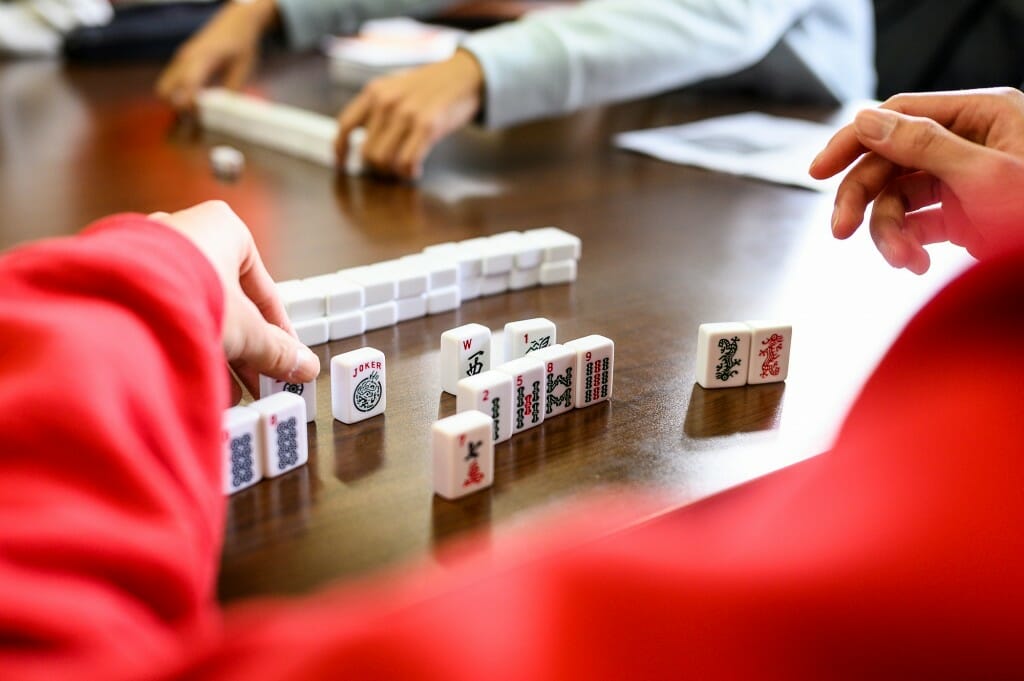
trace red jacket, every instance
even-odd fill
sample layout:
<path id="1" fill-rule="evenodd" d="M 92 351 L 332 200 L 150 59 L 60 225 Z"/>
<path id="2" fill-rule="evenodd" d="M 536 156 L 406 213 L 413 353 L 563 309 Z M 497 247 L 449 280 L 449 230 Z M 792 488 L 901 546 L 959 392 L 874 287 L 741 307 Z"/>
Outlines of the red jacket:
<path id="1" fill-rule="evenodd" d="M 217 436 L 228 393 L 219 342 L 221 294 L 213 269 L 185 238 L 138 216 L 116 216 L 75 237 L 13 250 L 0 263 L 0 679 L 236 678 L 241 679 L 665 679 L 992 678 L 1024 675 L 1024 251 L 981 263 L 952 284 L 914 318 L 865 386 L 832 451 L 629 530 L 556 553 L 535 537 L 537 559 L 467 562 L 441 575 L 418 571 L 298 600 L 262 600 L 221 612 L 213 588 L 224 521 Z"/>

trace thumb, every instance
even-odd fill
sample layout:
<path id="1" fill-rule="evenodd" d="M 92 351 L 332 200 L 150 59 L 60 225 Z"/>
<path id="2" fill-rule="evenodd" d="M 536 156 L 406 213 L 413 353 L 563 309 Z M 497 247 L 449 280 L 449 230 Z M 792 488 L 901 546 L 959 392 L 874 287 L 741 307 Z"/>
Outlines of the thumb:
<path id="1" fill-rule="evenodd" d="M 867 147 L 897 165 L 923 170 L 953 186 L 972 173 L 969 167 L 980 157 L 987 155 L 989 150 L 957 135 L 930 118 L 910 116 L 882 108 L 860 110 L 854 121 L 854 129 L 859 141 Z"/>

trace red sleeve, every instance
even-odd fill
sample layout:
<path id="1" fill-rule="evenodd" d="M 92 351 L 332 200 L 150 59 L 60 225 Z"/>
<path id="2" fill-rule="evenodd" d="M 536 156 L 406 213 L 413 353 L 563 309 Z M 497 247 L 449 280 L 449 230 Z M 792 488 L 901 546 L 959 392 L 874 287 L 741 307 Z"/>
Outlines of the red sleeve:
<path id="1" fill-rule="evenodd" d="M 220 343 L 221 289 L 212 267 L 192 244 L 173 230 L 132 214 L 104 219 L 78 237 L 44 242 L 12 251 L 0 259 L 0 609 L 0 679 L 117 679 L 165 667 L 184 656 L 182 638 L 218 627 L 212 603 L 222 529 L 217 437 L 228 392 Z"/>
<path id="2" fill-rule="evenodd" d="M 618 535 L 523 562 L 471 563 L 424 587 L 421 573 L 301 601 L 251 603 L 228 614 L 226 637 L 212 643 L 190 671 L 194 677 L 228 679 L 490 679 L 768 679 L 1007 678 L 1024 669 L 1024 585 L 1024 352 L 1024 252 L 980 265 L 951 285 L 916 316 L 865 387 L 833 451 Z"/>
<path id="3" fill-rule="evenodd" d="M 217 425 L 225 392 L 216 335 L 212 272 L 192 262 L 198 256 L 158 228 L 137 225 L 139 237 L 169 241 L 154 246 L 177 256 L 133 270 L 129 257 L 97 268 L 71 249 L 19 265 L 18 258 L 0 263 L 5 381 L 0 393 L 15 448 L 4 451 L 1 487 L 0 668 L 8 679 L 46 668 L 48 678 L 119 678 L 158 672 L 186 678 L 250 679 L 391 678 L 401 679 L 842 678 L 990 678 L 1015 674 L 1024 662 L 1018 616 L 1024 604 L 1022 409 L 1024 314 L 1024 252 L 987 262 L 956 281 L 914 319 L 865 387 L 833 451 L 617 535 L 552 552 L 550 538 L 524 542 L 517 558 L 472 559 L 441 575 L 418 572 L 300 600 L 253 602 L 228 612 L 222 630 L 216 626 L 211 587 L 221 520 L 216 482 Z M 83 381 L 99 390 L 49 398 L 40 383 L 72 363 L 83 364 Z M 79 337 L 55 329 L 56 309 L 78 318 L 64 300 L 81 292 L 92 323 L 73 326 Z M 112 252 L 113 230 L 84 238 L 98 260 Z M 26 392 L 33 411 L 19 431 L 14 405 Z M 194 289 L 210 298 L 189 303 L 188 280 Z M 118 229 L 118 244 L 137 233 Z M 37 304 L 19 305 L 29 290 Z"/>

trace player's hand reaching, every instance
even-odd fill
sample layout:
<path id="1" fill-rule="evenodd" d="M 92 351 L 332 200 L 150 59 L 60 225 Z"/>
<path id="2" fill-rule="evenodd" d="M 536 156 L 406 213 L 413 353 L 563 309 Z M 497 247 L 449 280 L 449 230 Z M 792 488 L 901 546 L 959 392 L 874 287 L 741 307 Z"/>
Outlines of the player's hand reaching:
<path id="1" fill-rule="evenodd" d="M 158 80 L 156 87 L 157 94 L 177 109 L 182 110 L 193 107 L 197 92 L 219 75 L 225 87 L 237 90 L 245 83 L 257 59 L 261 37 L 277 20 L 276 0 L 253 0 L 249 2 L 227 2 L 203 29 L 181 46 Z"/>
<path id="2" fill-rule="evenodd" d="M 253 396 L 258 396 L 258 377 L 261 373 L 278 379 L 297 383 L 310 381 L 319 374 L 319 358 L 296 338 L 272 280 L 264 266 L 247 227 L 228 205 L 220 201 L 210 201 L 172 214 L 154 213 L 150 218 L 172 227 L 190 239 L 211 262 L 223 285 L 225 306 L 222 333 L 223 346 L 228 362 Z M 238 387 L 232 380 L 233 403 L 242 396 Z"/>
<path id="3" fill-rule="evenodd" d="M 1024 95 L 1018 89 L 1002 88 L 957 92 L 895 95 L 878 108 L 860 111 L 853 122 L 840 130 L 811 164 L 810 175 L 820 179 L 832 176 L 853 164 L 838 188 L 832 222 L 833 235 L 843 240 L 854 233 L 863 220 L 868 203 L 874 202 L 869 230 L 878 249 L 892 267 L 903 267 L 921 275 L 931 264 L 923 245 L 944 241 L 963 246 L 975 257 L 982 257 L 1024 240 L 1024 202 L 1019 199 L 1024 187 Z"/>
<path id="4" fill-rule="evenodd" d="M 409 179 L 420 177 L 426 155 L 439 140 L 469 122 L 480 109 L 484 80 L 483 73 L 476 59 L 468 52 L 460 50 L 449 60 L 373 80 L 363 90 L 339 115 L 339 135 L 337 141 L 337 155 L 343 165 L 346 157 L 349 133 L 357 127 L 363 127 L 367 130 L 363 151 L 363 159 L 374 172 Z"/>

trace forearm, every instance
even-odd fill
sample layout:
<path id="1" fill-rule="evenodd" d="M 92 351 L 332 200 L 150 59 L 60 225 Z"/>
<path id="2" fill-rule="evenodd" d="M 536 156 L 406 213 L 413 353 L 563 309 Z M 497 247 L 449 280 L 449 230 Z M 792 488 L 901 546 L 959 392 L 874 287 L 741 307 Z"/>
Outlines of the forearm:
<path id="1" fill-rule="evenodd" d="M 206 258 L 180 234 L 138 216 L 116 216 L 80 236 L 23 247 L 0 259 L 0 429 L 4 434 L 0 462 L 0 667 L 13 678 L 117 678 L 122 671 L 149 672 L 180 657 L 184 635 L 208 626 L 223 523 L 217 447 L 221 415 L 227 396 L 220 332 L 222 299 L 218 279 Z"/>
<path id="2" fill-rule="evenodd" d="M 280 18 L 290 45 L 296 49 L 307 49 L 314 46 L 324 37 L 331 34 L 351 34 L 356 32 L 362 23 L 370 19 L 400 16 L 420 17 L 429 15 L 456 4 L 459 0 L 276 0 Z"/>
<path id="3" fill-rule="evenodd" d="M 530 14 L 521 21 L 482 31 L 469 37 L 462 45 L 480 61 L 486 81 L 485 123 L 490 127 L 500 127 L 539 117 L 560 114 L 586 106 L 645 96 L 737 71 L 760 61 L 814 3 L 810 0 L 761 2 L 730 0 L 712 3 L 696 0 L 594 0 L 573 9 Z"/>

